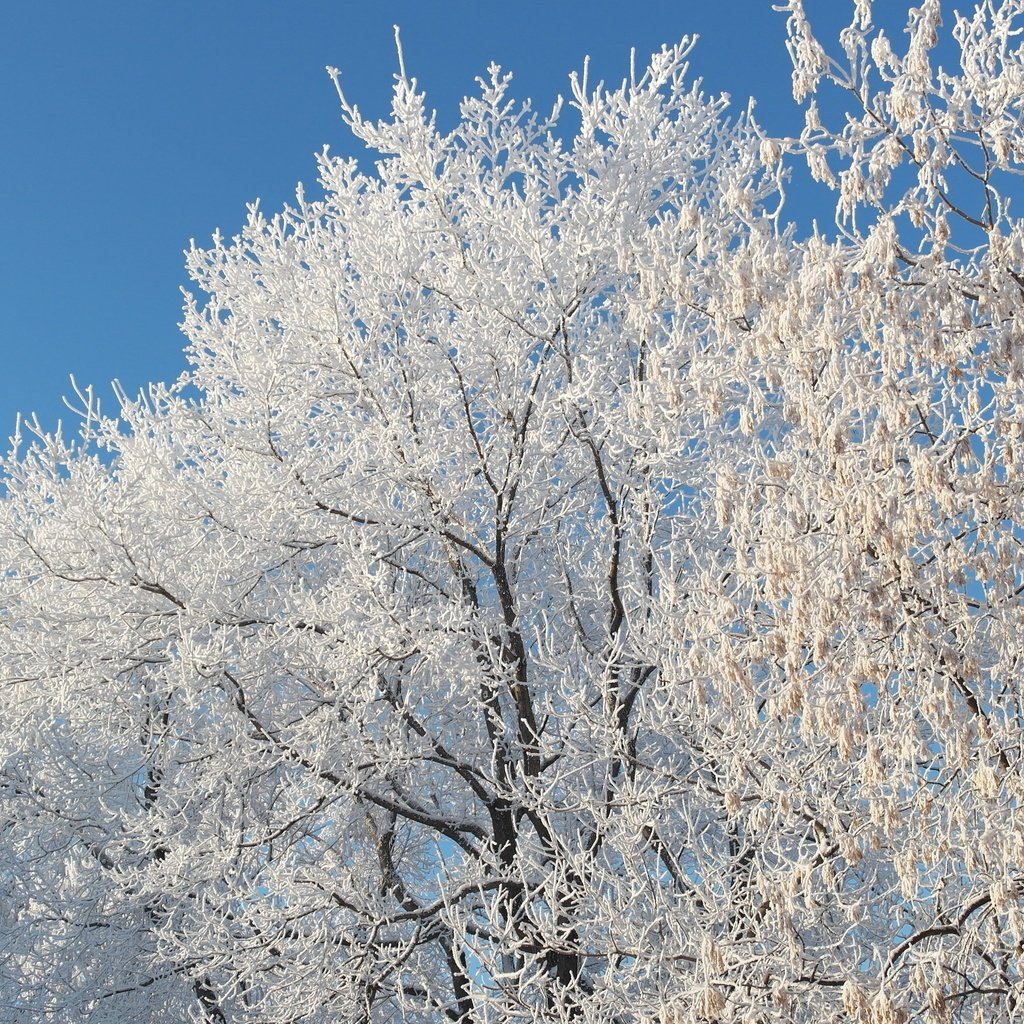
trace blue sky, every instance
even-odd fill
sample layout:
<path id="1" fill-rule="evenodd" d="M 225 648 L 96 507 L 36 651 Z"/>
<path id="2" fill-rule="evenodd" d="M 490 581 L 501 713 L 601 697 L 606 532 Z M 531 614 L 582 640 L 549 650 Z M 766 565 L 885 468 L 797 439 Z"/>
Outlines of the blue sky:
<path id="1" fill-rule="evenodd" d="M 691 64 L 711 92 L 729 91 L 739 109 L 753 93 L 764 126 L 778 135 L 799 132 L 800 115 L 790 100 L 784 17 L 772 11 L 771 0 L 521 1 L 513 5 L 461 0 L 354 4 L 340 0 L 143 2 L 12 0 L 5 7 L 0 44 L 1 125 L 0 186 L 5 238 L 0 266 L 0 445 L 13 428 L 16 412 L 38 412 L 45 427 L 70 418 L 60 401 L 72 372 L 80 384 L 94 384 L 110 407 L 109 381 L 117 377 L 132 394 L 150 380 L 174 380 L 185 367 L 180 321 L 183 252 L 192 236 L 202 244 L 218 226 L 228 236 L 240 228 L 247 203 L 258 197 L 269 212 L 291 199 L 297 182 L 315 183 L 314 154 L 327 142 L 336 154 L 360 153 L 340 120 L 336 95 L 323 67 L 339 66 L 346 95 L 368 114 L 386 112 L 396 63 L 391 24 L 400 23 L 407 68 L 423 85 L 443 124 L 451 124 L 459 101 L 492 59 L 514 73 L 514 92 L 542 109 L 567 90 L 567 76 L 590 53 L 592 79 L 620 80 L 628 68 L 629 47 L 636 46 L 639 63 L 662 44 L 696 32 L 702 37 Z M 808 0 L 808 12 L 835 31 L 853 5 L 845 0 Z"/>

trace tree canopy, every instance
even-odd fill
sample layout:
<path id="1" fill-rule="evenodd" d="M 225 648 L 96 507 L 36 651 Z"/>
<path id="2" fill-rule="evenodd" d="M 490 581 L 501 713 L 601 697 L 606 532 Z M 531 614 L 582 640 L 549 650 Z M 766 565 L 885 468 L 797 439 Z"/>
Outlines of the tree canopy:
<path id="1" fill-rule="evenodd" d="M 690 41 L 666 47 L 616 89 L 571 77 L 576 131 L 509 99 L 509 76 L 492 66 L 445 133 L 403 67 L 388 120 L 371 123 L 338 91 L 347 124 L 378 158 L 374 171 L 322 154 L 323 193 L 268 217 L 254 206 L 242 234 L 189 252 L 188 373 L 104 415 L 84 388 L 79 437 L 26 430 L 5 461 L 0 520 L 0 1008 L 11 1024 L 194 1021 L 209 1024 L 574 1021 L 596 1024 L 1007 1022 L 1024 1012 L 1024 706 L 1021 694 L 1024 574 L 1024 228 L 1011 209 L 1024 163 L 1024 0 L 986 0 L 971 14 L 928 0 L 910 10 L 905 43 L 876 27 L 864 0 L 834 49 L 816 39 L 799 0 L 787 0 L 794 95 L 807 116 L 799 139 L 773 139 L 689 76 Z M 786 221 L 789 168 L 802 161 L 835 196 L 835 227 L 802 235 Z M 955 67 L 936 60 L 944 15 Z"/>

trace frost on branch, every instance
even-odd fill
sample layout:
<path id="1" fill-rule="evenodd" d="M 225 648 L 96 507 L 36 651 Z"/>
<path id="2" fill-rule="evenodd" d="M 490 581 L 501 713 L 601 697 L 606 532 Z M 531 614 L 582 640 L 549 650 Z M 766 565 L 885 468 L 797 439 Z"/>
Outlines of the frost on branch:
<path id="1" fill-rule="evenodd" d="M 399 75 L 390 119 L 371 123 L 340 93 L 347 124 L 380 157 L 374 175 L 323 154 L 323 201 L 305 199 L 270 219 L 254 207 L 242 235 L 190 252 L 189 374 L 104 418 L 84 391 L 82 441 L 38 434 L 6 459 L 0 538 L 1 811 L 0 1003 L 11 1022 L 581 1022 L 627 1024 L 1015 1021 L 1021 1016 L 1024 939 L 1022 792 L 1022 233 L 1010 204 L 1024 156 L 1020 119 L 1022 3 L 983 4 L 975 16 L 946 11 L 960 67 L 938 70 L 939 4 L 912 10 L 905 53 L 876 28 L 865 0 L 831 56 L 794 0 L 788 4 L 796 97 L 808 105 L 801 139 L 774 141 L 687 78 L 688 45 L 664 50 L 617 90 L 572 78 L 577 135 L 508 99 L 509 77 L 491 67 L 450 135 L 440 134 L 413 79 Z M 836 236 L 800 238 L 779 213 L 786 162 L 796 157 L 836 190 Z M 841 131 L 813 104 L 832 86 L 850 99 Z"/>

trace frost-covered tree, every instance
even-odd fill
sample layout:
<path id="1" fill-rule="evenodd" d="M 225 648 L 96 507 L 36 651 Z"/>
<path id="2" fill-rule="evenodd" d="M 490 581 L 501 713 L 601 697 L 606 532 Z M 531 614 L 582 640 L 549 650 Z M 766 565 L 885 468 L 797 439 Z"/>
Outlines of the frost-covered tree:
<path id="1" fill-rule="evenodd" d="M 863 0 L 830 58 L 795 0 L 787 3 L 795 95 L 807 108 L 801 138 L 775 141 L 687 79 L 688 44 L 662 50 L 642 75 L 611 91 L 572 78 L 575 135 L 507 99 L 508 78 L 492 67 L 450 134 L 439 132 L 413 79 L 398 75 L 391 118 L 371 124 L 340 94 L 347 125 L 381 158 L 374 173 L 322 156 L 323 200 L 303 198 L 270 220 L 254 208 L 241 235 L 188 256 L 198 297 L 185 308 L 191 371 L 105 418 L 84 391 L 81 438 L 15 438 L 0 506 L 0 1016 L 11 1024 L 204 1021 L 208 1024 L 577 1021 L 589 1024 L 1012 1022 L 1024 1014 L 1024 714 L 1020 682 L 1024 664 L 1024 229 L 1010 207 L 1024 163 L 1024 0 L 983 3 L 974 15 L 944 11 L 953 37 L 937 67 L 938 0 L 910 11 L 908 43 L 890 42 Z M 803 238 L 786 225 L 781 203 L 789 162 L 801 161 L 836 194 L 835 230 Z"/>

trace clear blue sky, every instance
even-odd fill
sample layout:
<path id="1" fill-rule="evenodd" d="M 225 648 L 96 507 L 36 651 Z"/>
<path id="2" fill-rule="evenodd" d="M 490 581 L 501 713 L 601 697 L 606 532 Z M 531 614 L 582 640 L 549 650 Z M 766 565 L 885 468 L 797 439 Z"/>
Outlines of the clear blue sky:
<path id="1" fill-rule="evenodd" d="M 0 43 L 2 253 L 0 265 L 0 446 L 13 428 L 16 411 L 38 412 L 45 426 L 69 418 L 60 401 L 71 373 L 106 396 L 115 376 L 133 393 L 150 380 L 173 380 L 185 367 L 179 323 L 184 250 L 193 236 L 202 244 L 218 226 L 229 236 L 242 225 L 246 203 L 258 197 L 269 212 L 292 198 L 297 181 L 315 183 L 314 153 L 328 142 L 335 153 L 358 153 L 340 120 L 335 92 L 323 69 L 328 63 L 341 68 L 346 93 L 366 113 L 385 113 L 396 64 L 391 25 L 400 23 L 408 71 L 419 79 L 444 124 L 452 122 L 457 103 L 492 59 L 514 73 L 514 92 L 544 108 L 567 89 L 567 76 L 590 53 L 592 79 L 621 80 L 633 45 L 640 61 L 662 44 L 696 32 L 702 37 L 691 63 L 710 91 L 729 91 L 739 109 L 753 93 L 764 125 L 778 135 L 799 132 L 799 115 L 789 98 L 789 64 L 784 45 L 784 17 L 772 11 L 771 0 L 520 0 L 515 5 L 455 0 L 349 3 L 344 0 L 179 0 L 175 3 L 99 0 L 7 0 Z M 849 13 L 848 0 L 809 0 L 808 11 L 835 28 Z"/>

